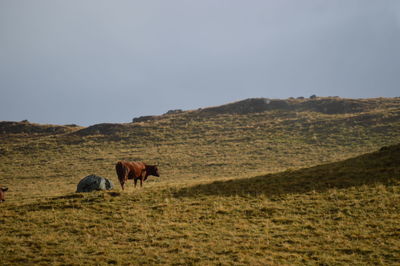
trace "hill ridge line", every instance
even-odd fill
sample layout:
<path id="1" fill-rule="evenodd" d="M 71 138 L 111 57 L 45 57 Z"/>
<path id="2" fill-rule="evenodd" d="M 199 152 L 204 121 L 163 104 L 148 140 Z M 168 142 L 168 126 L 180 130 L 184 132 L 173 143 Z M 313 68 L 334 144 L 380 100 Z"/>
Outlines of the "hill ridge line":
<path id="1" fill-rule="evenodd" d="M 132 122 L 122 123 L 100 123 L 85 127 L 79 126 L 74 124 L 66 125 L 60 125 L 31 123 L 26 120 L 20 122 L 10 121 L 0 121 L 0 134 L 17 134 L 21 133 L 34 134 L 63 134 L 68 133 L 80 135 L 89 135 L 99 133 L 109 134 L 116 130 L 123 130 L 127 126 L 132 126 L 139 125 L 143 122 L 160 120 L 164 118 L 184 116 L 189 117 L 212 117 L 225 114 L 236 115 L 244 115 L 272 111 L 314 112 L 331 115 L 338 114 L 349 114 L 367 112 L 381 108 L 384 104 L 386 108 L 400 108 L 400 97 L 388 98 L 361 98 L 357 99 L 334 97 L 318 97 L 314 96 L 309 98 L 297 97 L 299 98 L 277 99 L 265 98 L 261 97 L 257 98 L 250 98 L 220 105 L 190 110 L 184 110 L 178 109 L 170 110 L 163 114 L 159 115 L 137 117 L 132 119 Z"/>

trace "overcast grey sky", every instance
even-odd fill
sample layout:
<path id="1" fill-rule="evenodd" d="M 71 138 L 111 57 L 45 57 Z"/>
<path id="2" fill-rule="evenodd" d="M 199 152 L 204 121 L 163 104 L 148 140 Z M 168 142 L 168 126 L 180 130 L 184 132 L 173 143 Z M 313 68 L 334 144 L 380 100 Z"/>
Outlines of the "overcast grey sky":
<path id="1" fill-rule="evenodd" d="M 282 98 L 313 95 L 356 98 L 400 96 L 400 1 L 392 0 L 170 0 L 112 0 L 0 0 L 0 120 L 28 121 L 41 123 L 89 125 L 104 122 L 130 122 L 133 117 L 163 113 L 171 109 L 193 109 L 221 104 L 252 97 Z"/>

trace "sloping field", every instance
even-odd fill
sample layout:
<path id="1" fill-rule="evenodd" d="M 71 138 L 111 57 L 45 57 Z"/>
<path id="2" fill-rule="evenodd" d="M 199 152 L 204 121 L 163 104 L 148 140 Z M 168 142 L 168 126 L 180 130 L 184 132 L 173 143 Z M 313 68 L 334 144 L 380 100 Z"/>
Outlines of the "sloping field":
<path id="1" fill-rule="evenodd" d="M 34 263 L 55 264 L 221 264 L 370 264 L 400 264 L 400 145 L 384 148 L 377 152 L 341 162 L 292 171 L 251 178 L 195 184 L 191 186 L 150 183 L 143 189 L 131 190 L 127 192 L 103 192 L 46 197 L 32 202 L 12 201 L 1 205 L 0 257 L 3 265 Z"/>
<path id="2" fill-rule="evenodd" d="M 251 113 L 223 113 L 211 115 L 193 114 L 200 111 L 190 111 L 162 116 L 158 119 L 144 122 L 121 124 L 101 124 L 82 129 L 78 127 L 70 128 L 67 133 L 57 134 L 42 132 L 36 124 L 34 130 L 42 133 L 19 133 L 7 132 L 0 135 L 0 183 L 13 187 L 12 193 L 17 193 L 14 198 L 26 197 L 26 191 L 31 190 L 30 198 L 39 191 L 38 195 L 56 195 L 73 191 L 78 181 L 83 177 L 92 173 L 111 178 L 116 182 L 114 163 L 119 160 L 143 160 L 152 164 L 159 163 L 162 176 L 157 182 L 165 182 L 211 178 L 237 178 L 313 166 L 318 164 L 337 161 L 373 151 L 383 146 L 400 143 L 400 99 L 394 99 L 382 99 L 360 100 L 355 113 L 326 114 L 312 111 L 273 110 Z M 248 108 L 248 101 L 244 101 L 243 108 Z M 318 99 L 315 106 L 323 106 Z M 18 182 L 18 187 L 12 186 L 12 182 Z M 331 106 L 335 99 L 330 99 L 329 106 Z M 343 104 L 340 98 L 339 106 L 351 104 Z M 237 109 L 239 105 L 235 104 L 233 110 Z M 352 105 L 357 100 L 351 100 Z"/>
<path id="3" fill-rule="evenodd" d="M 164 115 L 126 124 L 100 124 L 85 128 L 73 126 L 45 126 L 23 122 L 0 122 L 0 184 L 9 187 L 5 203 L 0 204 L 0 261 L 6 265 L 35 263 L 50 264 L 259 264 L 399 264 L 399 191 L 400 98 L 352 100 L 325 98 L 313 100 L 292 100 L 274 102 L 264 99 L 247 100 L 222 106 L 190 111 L 170 112 Z M 149 163 L 159 163 L 161 178 L 150 177 L 142 189 L 134 189 L 130 182 L 126 191 L 121 192 L 113 166 L 117 160 L 143 160 Z M 78 180 L 90 174 L 97 174 L 111 179 L 117 187 L 114 191 L 83 194 L 74 193 Z"/>

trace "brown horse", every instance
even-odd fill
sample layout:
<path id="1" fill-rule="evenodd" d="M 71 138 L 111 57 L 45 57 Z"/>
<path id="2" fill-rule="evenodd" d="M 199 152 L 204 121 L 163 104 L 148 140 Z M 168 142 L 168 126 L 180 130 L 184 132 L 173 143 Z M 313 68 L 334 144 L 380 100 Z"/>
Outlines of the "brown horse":
<path id="1" fill-rule="evenodd" d="M 119 161 L 116 165 L 116 172 L 120 183 L 123 191 L 124 189 L 124 184 L 128 182 L 126 181 L 129 179 L 134 179 L 134 184 L 135 188 L 138 180 L 140 180 L 140 185 L 142 188 L 143 183 L 147 178 L 150 175 L 159 177 L 159 174 L 158 169 L 156 165 L 148 165 L 142 162 L 134 162 Z"/>
<path id="2" fill-rule="evenodd" d="M 6 187 L 0 187 L 0 202 L 1 202 L 5 201 L 5 195 L 4 191 L 5 192 L 9 189 Z"/>

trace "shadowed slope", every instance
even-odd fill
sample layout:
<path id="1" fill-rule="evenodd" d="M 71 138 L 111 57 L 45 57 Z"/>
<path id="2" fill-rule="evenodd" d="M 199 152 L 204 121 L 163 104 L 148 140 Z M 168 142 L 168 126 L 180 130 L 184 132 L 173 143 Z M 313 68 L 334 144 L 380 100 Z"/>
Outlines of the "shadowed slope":
<path id="1" fill-rule="evenodd" d="M 175 196 L 195 197 L 200 194 L 209 195 L 234 196 L 237 195 L 243 196 L 264 194 L 271 197 L 287 194 L 298 193 L 305 193 L 313 191 L 321 192 L 331 188 L 344 188 L 371 184 L 376 183 L 398 183 L 400 180 L 400 144 L 392 146 L 384 147 L 376 152 L 363 155 L 343 161 L 302 169 L 295 171 L 287 171 L 280 173 L 235 180 L 222 181 L 218 181 L 208 184 L 203 184 L 192 187 L 181 189 Z"/>

